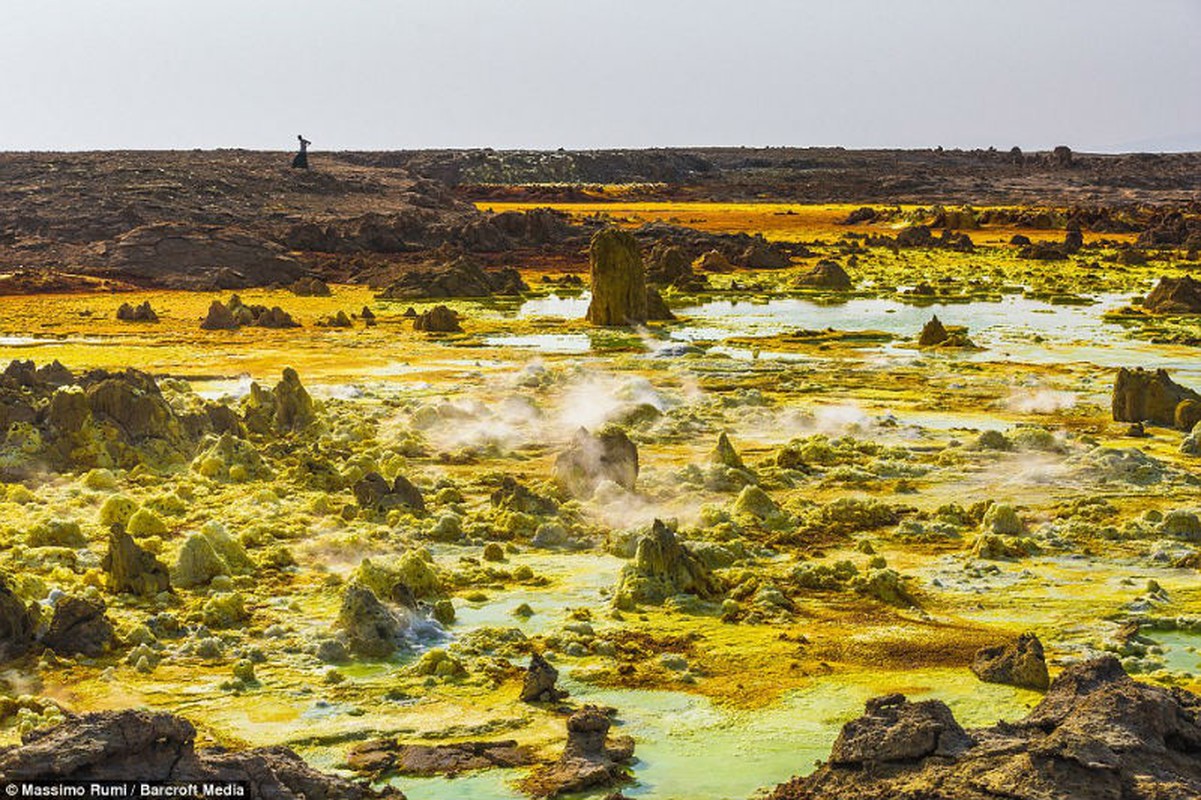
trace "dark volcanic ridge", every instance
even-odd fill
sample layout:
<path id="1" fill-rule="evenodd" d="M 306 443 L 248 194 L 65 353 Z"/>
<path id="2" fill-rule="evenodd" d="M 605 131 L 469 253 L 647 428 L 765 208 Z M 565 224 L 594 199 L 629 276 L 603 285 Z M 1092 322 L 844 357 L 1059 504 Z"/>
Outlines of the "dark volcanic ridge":
<path id="1" fill-rule="evenodd" d="M 455 253 L 482 254 L 488 266 L 547 257 L 583 267 L 587 244 L 601 222 L 573 223 L 565 214 L 547 209 L 493 213 L 477 210 L 472 199 L 605 199 L 605 185 L 622 184 L 622 197 L 812 202 L 1090 205 L 1093 210 L 1120 206 L 1144 228 L 1160 225 L 1173 209 L 1198 210 L 1201 154 L 1099 155 L 981 151 L 870 151 L 727 148 L 723 149 L 553 152 L 475 150 L 316 153 L 307 169 L 292 169 L 286 153 L 235 150 L 0 153 L 0 270 L 17 274 L 4 285 L 28 291 L 83 290 L 97 286 L 61 276 L 84 275 L 93 280 L 172 288 L 226 289 L 289 284 L 308 277 L 386 285 L 414 264 L 428 268 L 433 250 L 443 264 Z M 692 257 L 715 249 L 734 264 L 758 267 L 765 243 L 744 234 L 724 235 L 659 224 L 635 232 L 645 249 L 662 242 L 684 247 Z M 768 260 L 787 264 L 786 254 L 776 253 Z M 1190 230 L 1170 232 L 1173 240 L 1189 236 Z"/>

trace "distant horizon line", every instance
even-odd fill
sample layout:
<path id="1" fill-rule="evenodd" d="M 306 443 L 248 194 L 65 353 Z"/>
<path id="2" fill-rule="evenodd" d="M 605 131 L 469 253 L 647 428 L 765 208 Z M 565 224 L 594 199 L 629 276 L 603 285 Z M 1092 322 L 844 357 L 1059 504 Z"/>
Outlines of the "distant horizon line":
<path id="1" fill-rule="evenodd" d="M 915 146 L 776 145 L 731 145 L 708 144 L 704 145 L 659 145 L 580 147 L 538 147 L 452 146 L 309 148 L 308 153 L 386 153 L 409 152 L 476 152 L 480 151 L 503 152 L 577 153 L 722 150 L 839 150 L 851 152 L 956 152 L 966 153 L 983 152 L 1010 153 L 1013 147 Z M 227 145 L 211 147 L 121 147 L 22 149 L 0 148 L 0 154 L 75 154 L 117 152 L 172 153 L 238 151 L 270 153 L 294 153 L 296 148 L 265 148 Z M 1022 153 L 1052 153 L 1056 147 L 1067 146 L 1073 154 L 1085 156 L 1162 155 L 1182 155 L 1201 154 L 1201 142 L 1196 149 L 1135 149 L 1125 150 L 1095 149 L 1079 150 L 1066 145 L 1029 149 L 1020 148 Z"/>

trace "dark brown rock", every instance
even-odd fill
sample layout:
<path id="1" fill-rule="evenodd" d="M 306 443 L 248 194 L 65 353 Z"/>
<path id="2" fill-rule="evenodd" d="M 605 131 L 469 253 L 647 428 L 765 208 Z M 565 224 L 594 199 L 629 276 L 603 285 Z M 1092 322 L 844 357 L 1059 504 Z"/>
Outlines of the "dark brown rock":
<path id="1" fill-rule="evenodd" d="M 558 671 L 540 654 L 536 653 L 532 656 L 523 680 L 523 686 L 519 698 L 524 702 L 556 702 L 567 696 L 567 692 L 557 689 L 556 684 L 558 677 Z"/>
<path id="2" fill-rule="evenodd" d="M 930 756 L 950 757 L 961 753 L 972 745 L 971 739 L 955 719 L 945 703 L 935 700 L 912 703 L 899 694 L 872 699 L 867 702 L 865 716 L 846 724 L 831 749 L 830 764 L 838 766 L 859 766 L 887 762 L 902 762 L 918 760 Z"/>
<path id="3" fill-rule="evenodd" d="M 725 273 L 733 271 L 734 267 L 723 253 L 717 250 L 711 250 L 702 254 L 696 261 L 696 266 L 703 271 L 708 272 L 721 273 Z"/>
<path id="4" fill-rule="evenodd" d="M 600 788 L 626 782 L 630 779 L 625 766 L 633 756 L 634 742 L 628 737 L 616 737 L 610 741 L 608 734 L 611 724 L 604 711 L 594 706 L 584 706 L 567 720 L 568 739 L 563 754 L 557 762 L 537 770 L 521 783 L 522 789 L 532 796 L 551 798 L 565 794 Z"/>
<path id="5" fill-rule="evenodd" d="M 945 342 L 949 339 L 949 335 L 946 329 L 935 314 L 924 326 L 918 338 L 918 343 L 919 347 L 929 347 L 936 346 Z"/>
<path id="6" fill-rule="evenodd" d="M 422 313 L 414 321 L 414 330 L 429 332 L 442 332 L 446 333 L 457 332 L 462 332 L 460 321 L 457 313 L 444 305 L 438 305 Z"/>
<path id="7" fill-rule="evenodd" d="M 485 270 L 475 258 L 466 255 L 452 256 L 448 250 L 435 257 L 442 260 L 405 273 L 390 284 L 377 296 L 383 299 L 416 300 L 421 299 L 471 297 L 484 297 L 496 295 L 515 295 L 528 290 L 528 286 L 522 281 L 518 272 L 511 268 L 490 272 Z"/>
<path id="8" fill-rule="evenodd" d="M 146 282 L 170 288 L 191 289 L 228 289 L 293 282 L 303 274 L 303 267 L 284 248 L 249 231 L 234 227 L 173 222 L 162 222 L 137 227 L 117 237 L 106 254 L 109 269 L 122 278 Z"/>
<path id="9" fill-rule="evenodd" d="M 217 299 L 210 304 L 209 311 L 199 327 L 205 330 L 233 330 L 238 328 L 239 324 L 227 306 Z"/>
<path id="10" fill-rule="evenodd" d="M 616 228 L 604 228 L 592 236 L 589 250 L 592 297 L 585 318 L 594 325 L 619 326 L 645 323 L 647 319 L 647 292 L 643 265 L 637 241 L 630 233 Z"/>
<path id="11" fill-rule="evenodd" d="M 1004 645 L 983 648 L 976 652 L 970 668 L 982 681 L 1045 691 L 1050 681 L 1042 645 L 1034 633 L 1024 633 L 1014 642 Z"/>
<path id="12" fill-rule="evenodd" d="M 137 322 L 158 322 L 159 318 L 152 308 L 149 301 L 147 300 L 135 307 L 129 303 L 122 303 L 116 314 L 117 319 L 122 321 Z"/>
<path id="13" fill-rule="evenodd" d="M 792 264 L 787 254 L 760 237 L 756 237 L 754 241 L 744 250 L 738 260 L 740 264 L 747 268 L 754 269 L 784 269 Z"/>
<path id="14" fill-rule="evenodd" d="M 95 602 L 69 595 L 61 598 L 56 603 L 48 631 L 42 638 L 42 642 L 57 654 L 65 656 L 80 654 L 91 657 L 102 656 L 113 639 L 114 628 L 105 615 L 106 608 L 103 602 Z"/>
<path id="15" fill-rule="evenodd" d="M 499 768 L 509 769 L 531 765 L 537 761 L 533 748 L 519 746 L 514 740 L 490 741 L 475 741 L 433 745 L 400 743 L 392 739 L 378 739 L 351 746 L 346 763 L 352 770 L 378 778 L 389 775 L 431 776 L 436 775 L 454 776 L 465 771 Z"/>
<path id="16" fill-rule="evenodd" d="M 32 609 L 20 601 L 4 581 L 0 577 L 0 664 L 19 657 L 28 651 L 33 644 L 36 621 Z"/>
<path id="17" fill-rule="evenodd" d="M 403 475 L 397 475 L 391 486 L 379 473 L 370 472 L 354 485 L 353 492 L 360 507 L 373 511 L 385 511 L 395 508 L 404 507 L 418 514 L 424 513 L 426 508 L 421 491 Z"/>
<path id="18" fill-rule="evenodd" d="M 310 276 L 300 277 L 288 287 L 291 292 L 297 296 L 314 297 L 330 297 L 332 293 L 329 286 L 325 282 L 318 278 Z"/>
<path id="19" fill-rule="evenodd" d="M 1159 369 L 1154 372 L 1140 368 L 1119 368 L 1112 393 L 1112 413 L 1114 421 L 1133 422 L 1149 422 L 1173 428 L 1177 423 L 1176 409 L 1181 403 L 1187 401 L 1196 402 L 1201 401 L 1201 395 L 1172 381 L 1166 370 Z"/>
<path id="20" fill-rule="evenodd" d="M 827 259 L 822 259 L 813 268 L 799 276 L 796 281 L 798 287 L 843 290 L 850 289 L 852 285 L 851 279 L 847 272 L 835 261 Z"/>
<path id="21" fill-rule="evenodd" d="M 249 785 L 251 798 L 281 800 L 367 800 L 371 798 L 403 800 L 403 795 L 392 789 L 375 790 L 368 786 L 314 770 L 292 751 L 282 746 L 241 751 L 195 750 L 196 729 L 186 720 L 167 713 L 126 710 L 100 712 L 71 718 L 52 728 L 35 730 L 25 735 L 21 746 L 0 750 L 0 775 L 11 781 L 70 781 L 113 780 L 143 782 L 244 782 Z"/>
<path id="22" fill-rule="evenodd" d="M 775 788 L 769 800 L 893 800 L 900 798 L 943 800 L 1044 800 L 1055 797 L 1076 800 L 1194 800 L 1201 792 L 1201 697 L 1178 688 L 1167 689 L 1132 681 L 1112 656 L 1069 667 L 1053 681 L 1044 700 L 1024 720 L 964 732 L 940 702 L 908 703 L 900 695 L 869 702 L 866 716 L 846 725 L 828 763 L 806 778 L 796 778 Z"/>
<path id="23" fill-rule="evenodd" d="M 1201 314 L 1201 282 L 1185 274 L 1185 276 L 1178 278 L 1163 277 L 1143 302 L 1143 308 L 1155 314 Z"/>

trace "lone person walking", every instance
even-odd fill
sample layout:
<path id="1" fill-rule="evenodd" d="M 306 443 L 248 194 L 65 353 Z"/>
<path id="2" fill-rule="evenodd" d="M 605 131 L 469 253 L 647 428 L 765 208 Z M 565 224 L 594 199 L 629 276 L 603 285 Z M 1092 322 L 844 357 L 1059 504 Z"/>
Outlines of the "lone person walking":
<path id="1" fill-rule="evenodd" d="M 312 143 L 301 135 L 298 135 L 299 147 L 299 151 L 294 157 L 291 164 L 293 168 L 304 169 L 308 169 L 307 146 Z"/>

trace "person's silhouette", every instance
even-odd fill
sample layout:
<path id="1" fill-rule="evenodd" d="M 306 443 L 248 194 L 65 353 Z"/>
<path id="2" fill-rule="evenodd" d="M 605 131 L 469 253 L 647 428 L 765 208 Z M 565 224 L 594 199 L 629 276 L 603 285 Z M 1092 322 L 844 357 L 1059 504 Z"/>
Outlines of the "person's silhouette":
<path id="1" fill-rule="evenodd" d="M 307 146 L 312 143 L 301 135 L 298 135 L 299 147 L 299 151 L 294 157 L 292 161 L 292 168 L 308 169 L 307 150 Z"/>

